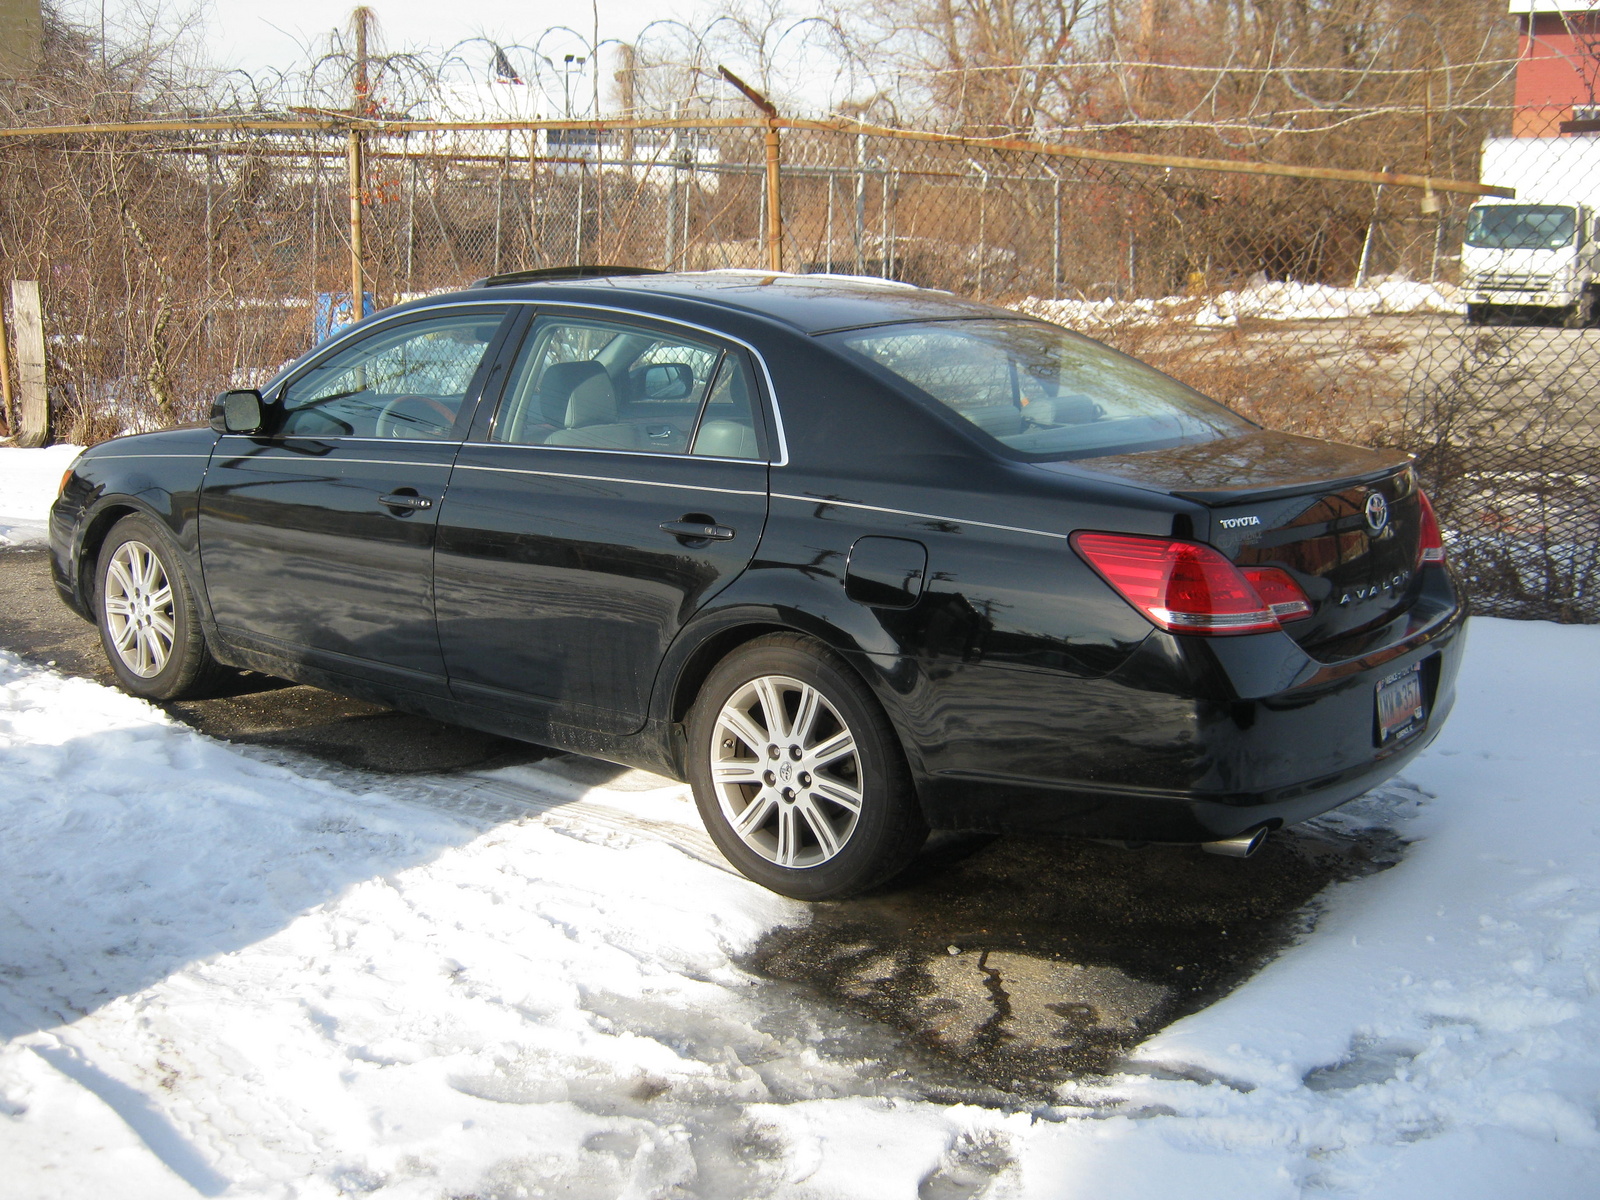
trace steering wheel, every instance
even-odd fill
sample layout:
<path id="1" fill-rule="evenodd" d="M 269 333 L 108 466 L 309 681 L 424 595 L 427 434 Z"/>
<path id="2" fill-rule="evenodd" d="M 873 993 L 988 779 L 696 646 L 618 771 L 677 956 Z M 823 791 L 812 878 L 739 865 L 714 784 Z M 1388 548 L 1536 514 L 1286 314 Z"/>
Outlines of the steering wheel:
<path id="1" fill-rule="evenodd" d="M 446 433 L 455 425 L 457 414 L 441 401 L 431 397 L 416 395 L 402 395 L 391 400 L 382 407 L 376 420 L 376 434 L 380 437 L 411 438 L 436 438 Z M 437 422 L 431 419 L 435 415 L 441 419 Z"/>

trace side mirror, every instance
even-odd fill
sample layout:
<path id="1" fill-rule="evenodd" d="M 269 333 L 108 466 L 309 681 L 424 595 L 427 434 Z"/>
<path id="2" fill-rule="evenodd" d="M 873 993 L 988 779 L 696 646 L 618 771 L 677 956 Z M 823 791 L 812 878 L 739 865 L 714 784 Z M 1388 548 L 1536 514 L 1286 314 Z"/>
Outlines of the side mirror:
<path id="1" fill-rule="evenodd" d="M 234 390 L 222 393 L 214 401 L 210 417 L 210 426 L 219 433 L 256 433 L 261 429 L 263 422 L 263 400 L 258 390 Z"/>
<path id="2" fill-rule="evenodd" d="M 694 370 L 688 363 L 657 363 L 643 367 L 641 392 L 644 399 L 661 401 L 686 399 L 694 393 Z"/>

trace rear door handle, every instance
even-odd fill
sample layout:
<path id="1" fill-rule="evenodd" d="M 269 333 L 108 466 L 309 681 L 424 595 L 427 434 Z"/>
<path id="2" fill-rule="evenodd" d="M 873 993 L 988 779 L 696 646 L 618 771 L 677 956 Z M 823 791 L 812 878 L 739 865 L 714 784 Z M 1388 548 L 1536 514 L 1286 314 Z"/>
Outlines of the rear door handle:
<path id="1" fill-rule="evenodd" d="M 692 521 L 668 521 L 660 524 L 659 528 L 685 542 L 698 541 L 725 541 L 733 539 L 736 533 L 734 529 L 713 523 L 704 523 Z"/>
<path id="2" fill-rule="evenodd" d="M 378 496 L 380 504 L 393 508 L 399 508 L 411 510 L 426 510 L 432 507 L 433 503 L 431 499 L 414 494 L 398 493 L 391 493 Z"/>

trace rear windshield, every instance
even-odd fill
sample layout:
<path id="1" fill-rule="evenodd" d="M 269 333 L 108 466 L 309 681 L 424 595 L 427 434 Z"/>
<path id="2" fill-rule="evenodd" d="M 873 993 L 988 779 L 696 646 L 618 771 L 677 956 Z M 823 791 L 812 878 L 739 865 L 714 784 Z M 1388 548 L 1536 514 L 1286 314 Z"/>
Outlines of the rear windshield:
<path id="1" fill-rule="evenodd" d="M 1032 458 L 1074 458 L 1152 450 L 1234 436 L 1255 428 L 1250 422 L 1150 366 L 1096 341 L 1049 324 L 1027 320 L 983 319 L 877 327 L 831 334 L 826 339 L 899 383 L 909 384 L 913 394 L 941 404 L 1011 450 Z"/>

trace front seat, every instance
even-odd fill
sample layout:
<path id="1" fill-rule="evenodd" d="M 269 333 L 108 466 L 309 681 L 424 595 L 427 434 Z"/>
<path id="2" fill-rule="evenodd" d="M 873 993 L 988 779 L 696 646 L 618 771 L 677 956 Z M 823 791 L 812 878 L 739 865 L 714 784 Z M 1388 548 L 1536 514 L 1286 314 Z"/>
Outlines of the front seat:
<path id="1" fill-rule="evenodd" d="M 617 421 L 618 403 L 610 377 L 601 364 L 592 360 L 554 364 L 546 369 L 541 385 L 541 408 L 547 421 L 558 426 L 545 440 L 545 445 L 629 450 L 642 448 L 641 431 L 634 425 Z"/>

